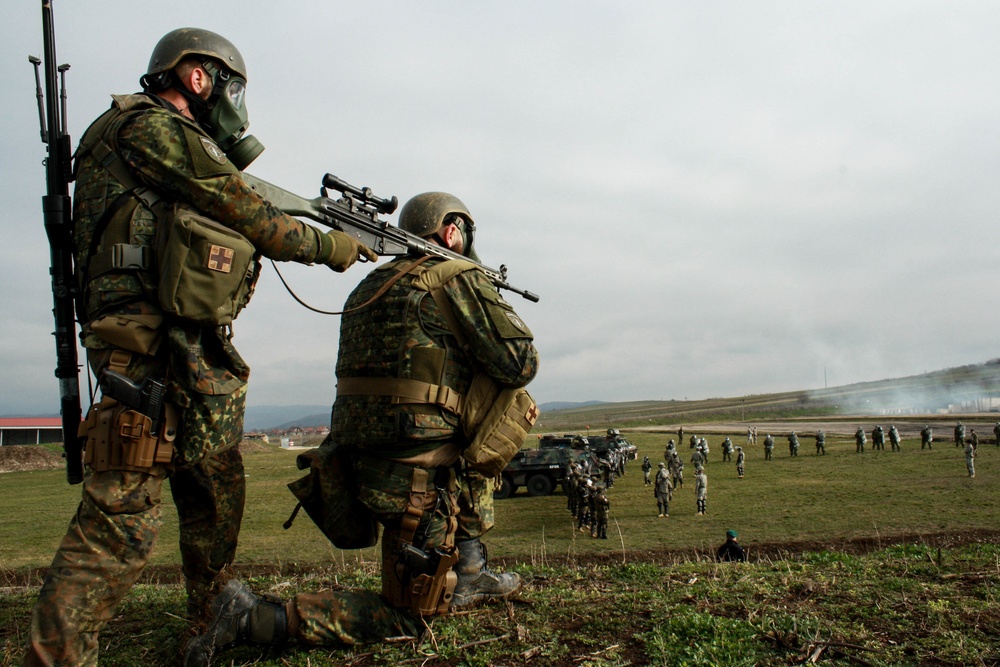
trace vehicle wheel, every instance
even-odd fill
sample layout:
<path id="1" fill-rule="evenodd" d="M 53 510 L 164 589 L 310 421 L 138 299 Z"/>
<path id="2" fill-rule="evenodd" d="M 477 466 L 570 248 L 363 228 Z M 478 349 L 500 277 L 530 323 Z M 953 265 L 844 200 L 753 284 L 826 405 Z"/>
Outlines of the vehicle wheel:
<path id="1" fill-rule="evenodd" d="M 549 476 L 541 474 L 536 474 L 528 479 L 526 487 L 530 496 L 546 496 L 551 494 L 554 488 L 554 484 L 552 480 Z"/>
<path id="2" fill-rule="evenodd" d="M 517 488 L 513 483 L 513 480 L 507 475 L 501 475 L 499 484 L 495 486 L 493 494 L 495 499 L 506 499 L 512 496 L 516 492 Z"/>

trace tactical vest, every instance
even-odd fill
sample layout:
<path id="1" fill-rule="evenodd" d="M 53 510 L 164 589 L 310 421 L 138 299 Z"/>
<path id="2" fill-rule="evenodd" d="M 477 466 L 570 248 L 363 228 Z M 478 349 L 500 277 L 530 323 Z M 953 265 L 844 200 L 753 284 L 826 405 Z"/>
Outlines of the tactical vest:
<path id="1" fill-rule="evenodd" d="M 473 364 L 453 336 L 439 308 L 420 308 L 433 290 L 458 274 L 475 268 L 474 264 L 458 260 L 443 261 L 434 259 L 420 265 L 401 276 L 375 304 L 343 315 L 337 368 L 338 390 L 331 421 L 331 438 L 338 442 L 353 444 L 372 453 L 403 457 L 434 449 L 445 441 L 462 436 L 459 425 L 463 396 L 467 393 L 474 371 Z M 409 258 L 392 262 L 371 272 L 346 301 L 345 310 L 366 303 L 401 269 L 409 267 L 415 260 Z M 389 396 L 377 388 L 386 379 L 403 380 L 395 394 L 406 394 L 408 386 L 414 391 L 412 396 Z M 372 385 L 371 394 L 365 391 L 366 382 Z M 404 441 L 408 445 L 404 450 L 396 446 Z"/>
<path id="2" fill-rule="evenodd" d="M 174 261 L 176 235 L 171 236 L 182 211 L 186 220 L 200 217 L 193 210 L 180 208 L 154 189 L 144 186 L 120 157 L 115 134 L 126 116 L 143 113 L 170 113 L 171 121 L 179 123 L 188 146 L 211 141 L 196 123 L 166 110 L 154 99 L 146 95 L 116 96 L 110 109 L 93 122 L 85 133 L 75 154 L 74 233 L 78 279 L 83 297 L 77 311 L 84 323 L 133 302 L 161 303 L 169 314 L 179 314 L 164 299 L 165 276 L 175 277 L 178 262 Z M 187 292 L 200 292 L 217 301 L 238 300 L 228 307 L 230 321 L 249 298 L 258 270 L 252 244 L 232 230 L 221 229 L 226 246 L 240 247 L 247 257 L 237 276 L 225 279 L 236 285 L 218 288 L 210 272 Z M 226 159 L 213 160 L 201 151 L 188 151 L 195 174 L 239 173 Z M 169 262 L 158 261 L 166 249 L 174 251 Z M 195 224 L 222 225 L 200 218 Z"/>

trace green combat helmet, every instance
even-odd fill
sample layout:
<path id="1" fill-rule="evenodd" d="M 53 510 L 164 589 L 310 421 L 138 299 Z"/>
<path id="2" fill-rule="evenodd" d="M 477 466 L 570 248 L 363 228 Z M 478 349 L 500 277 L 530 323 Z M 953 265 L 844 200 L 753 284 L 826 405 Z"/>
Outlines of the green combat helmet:
<path id="1" fill-rule="evenodd" d="M 398 225 L 402 229 L 422 238 L 431 236 L 444 226 L 450 216 L 459 215 L 465 224 L 459 225 L 465 239 L 465 255 L 477 262 L 479 260 L 473 247 L 475 224 L 468 209 L 460 199 L 448 193 L 440 192 L 426 192 L 413 197 L 405 203 L 400 212 Z"/>
<path id="2" fill-rule="evenodd" d="M 247 69 L 241 53 L 229 40 L 211 31 L 197 28 L 180 28 L 165 34 L 153 48 L 146 74 L 139 80 L 144 90 L 155 92 L 175 86 L 190 101 L 192 111 L 200 123 L 239 170 L 245 169 L 265 148 L 255 137 L 246 134 L 249 124 L 245 101 L 247 77 Z M 208 101 L 200 100 L 181 87 L 176 86 L 171 73 L 185 58 L 204 56 L 203 66 L 212 78 L 212 94 Z"/>
<path id="3" fill-rule="evenodd" d="M 181 28 L 172 31 L 163 36 L 153 49 L 147 70 L 147 76 L 153 76 L 168 72 L 174 68 L 187 56 L 208 56 L 216 59 L 232 71 L 247 80 L 247 72 L 244 60 L 237 48 L 227 38 L 207 30 L 196 28 Z"/>

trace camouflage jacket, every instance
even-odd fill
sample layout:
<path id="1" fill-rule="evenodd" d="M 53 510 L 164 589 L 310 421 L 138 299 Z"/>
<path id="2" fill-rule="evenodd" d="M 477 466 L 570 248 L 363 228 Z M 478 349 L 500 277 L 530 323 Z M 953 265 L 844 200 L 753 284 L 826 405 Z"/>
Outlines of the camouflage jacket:
<path id="1" fill-rule="evenodd" d="M 116 96 L 108 114 L 114 114 L 102 137 L 139 185 L 148 187 L 166 203 L 180 202 L 247 237 L 261 254 L 272 259 L 312 263 L 319 250 L 319 231 L 276 209 L 249 188 L 221 150 L 195 122 L 166 107 L 161 99 L 147 95 Z M 84 136 L 77 154 L 74 200 L 74 236 L 77 266 L 88 267 L 92 254 L 109 241 L 92 237 L 110 208 L 131 200 L 129 186 L 118 181 L 89 151 L 101 138 L 96 136 L 97 121 Z M 85 322 L 110 313 L 161 314 L 155 298 L 155 272 L 116 270 L 97 275 L 80 276 L 86 291 L 85 313 L 79 315 Z M 152 247 L 155 241 L 157 221 L 153 210 L 142 200 L 129 217 L 128 229 L 116 232 L 120 242 Z M 85 347 L 106 348 L 111 346 L 85 328 L 83 340 Z"/>
<path id="2" fill-rule="evenodd" d="M 488 375 L 501 386 L 524 387 L 537 373 L 538 357 L 530 330 L 501 296 L 488 278 L 471 263 L 433 258 L 408 271 L 370 305 L 342 316 L 337 370 L 338 392 L 331 417 L 331 437 L 342 444 L 351 444 L 376 456 L 403 458 L 431 450 L 457 439 L 465 446 L 458 413 L 433 403 L 401 400 L 394 396 L 344 392 L 348 382 L 361 378 L 398 378 L 447 388 L 464 397 L 477 370 Z M 408 256 L 374 269 L 351 294 L 345 305 L 346 311 L 364 304 L 400 271 L 415 261 Z M 432 276 L 449 275 L 438 286 L 454 314 L 466 345 L 460 344 L 428 288 Z"/>

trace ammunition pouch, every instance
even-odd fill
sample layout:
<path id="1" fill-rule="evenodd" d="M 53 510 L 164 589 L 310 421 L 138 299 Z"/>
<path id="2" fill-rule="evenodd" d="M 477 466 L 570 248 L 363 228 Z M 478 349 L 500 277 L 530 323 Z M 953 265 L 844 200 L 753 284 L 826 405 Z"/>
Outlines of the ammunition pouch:
<path id="1" fill-rule="evenodd" d="M 290 527 L 299 508 L 303 508 L 328 539 L 339 549 L 358 549 L 374 546 L 378 539 L 378 525 L 372 512 L 358 500 L 358 487 L 352 469 L 352 460 L 345 450 L 328 437 L 318 448 L 307 451 L 296 458 L 296 465 L 301 470 L 309 469 L 308 475 L 287 485 L 299 502 L 292 516 L 284 525 L 286 529 Z"/>
<path id="2" fill-rule="evenodd" d="M 170 215 L 158 221 L 160 237 L 157 242 L 159 274 L 158 299 L 164 312 L 206 325 L 229 325 L 249 301 L 260 270 L 256 249 L 250 241 L 237 232 L 182 205 L 175 204 Z"/>
<path id="3" fill-rule="evenodd" d="M 101 401 L 93 405 L 78 430 L 78 436 L 86 439 L 84 463 L 97 473 L 113 470 L 148 473 L 152 468 L 170 465 L 173 454 L 173 444 L 177 433 L 178 415 L 175 406 L 169 403 L 165 405 L 165 414 L 160 421 L 159 434 L 151 435 L 152 419 L 133 410 L 108 397 L 103 397 Z"/>
<path id="4" fill-rule="evenodd" d="M 488 477 L 497 477 L 520 449 L 539 415 L 539 409 L 530 395 L 524 388 L 503 388 L 485 373 L 477 373 L 466 396 L 462 424 L 463 430 L 470 443 L 462 455 L 472 468 Z"/>

